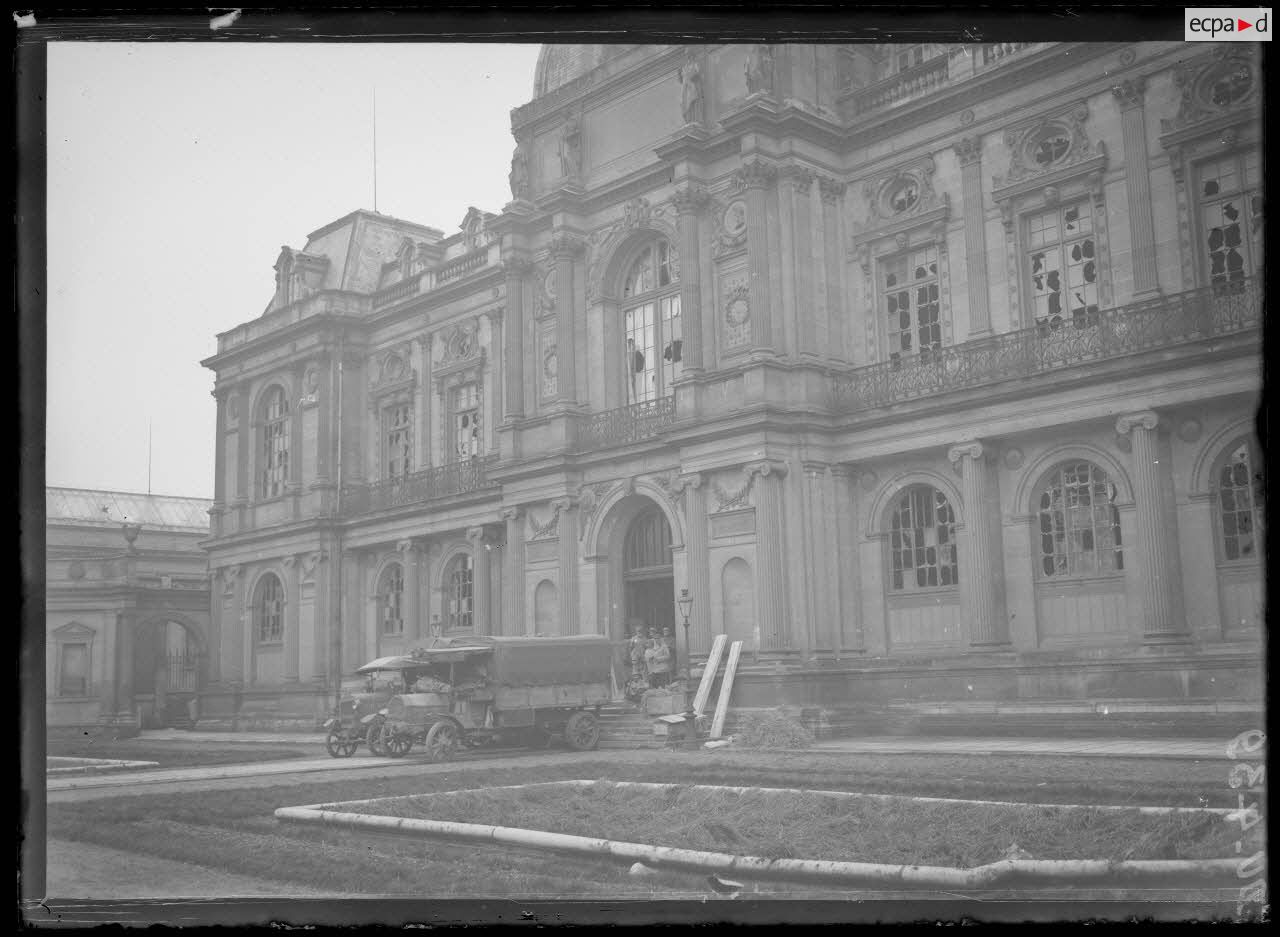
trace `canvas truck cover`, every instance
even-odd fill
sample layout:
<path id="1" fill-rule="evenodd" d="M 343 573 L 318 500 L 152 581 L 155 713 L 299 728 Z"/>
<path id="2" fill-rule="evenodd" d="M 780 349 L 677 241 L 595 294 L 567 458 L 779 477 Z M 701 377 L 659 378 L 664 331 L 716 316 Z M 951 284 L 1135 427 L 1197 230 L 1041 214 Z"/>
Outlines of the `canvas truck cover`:
<path id="1" fill-rule="evenodd" d="M 485 637 L 458 639 L 457 644 L 473 647 L 484 645 L 493 647 L 492 656 L 487 660 L 488 678 L 491 685 L 511 687 L 599 684 L 609 684 L 612 662 L 612 644 L 606 636 L 597 635 L 556 637 Z"/>

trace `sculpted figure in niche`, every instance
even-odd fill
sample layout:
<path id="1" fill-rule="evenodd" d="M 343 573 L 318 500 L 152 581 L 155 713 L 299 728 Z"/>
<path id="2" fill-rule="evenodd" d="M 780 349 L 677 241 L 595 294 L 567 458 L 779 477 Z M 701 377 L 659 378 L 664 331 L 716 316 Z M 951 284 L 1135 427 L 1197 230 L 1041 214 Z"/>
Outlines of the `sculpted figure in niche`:
<path id="1" fill-rule="evenodd" d="M 678 72 L 678 78 L 682 84 L 682 114 L 686 124 L 700 124 L 702 120 L 703 107 L 701 70 L 696 58 L 690 57 L 686 63 Z"/>
<path id="2" fill-rule="evenodd" d="M 561 141 L 560 154 L 563 176 L 567 178 L 573 178 L 578 175 L 581 167 L 581 129 L 577 118 L 570 117 L 564 128 Z"/>
<path id="3" fill-rule="evenodd" d="M 749 94 L 762 93 L 769 93 L 773 92 L 774 72 L 774 61 L 772 49 L 769 45 L 758 45 L 753 47 L 746 68 L 746 81 Z"/>
<path id="4" fill-rule="evenodd" d="M 529 186 L 527 159 L 523 145 L 518 145 L 512 157 L 509 182 L 514 200 L 524 200 L 528 198 Z"/>

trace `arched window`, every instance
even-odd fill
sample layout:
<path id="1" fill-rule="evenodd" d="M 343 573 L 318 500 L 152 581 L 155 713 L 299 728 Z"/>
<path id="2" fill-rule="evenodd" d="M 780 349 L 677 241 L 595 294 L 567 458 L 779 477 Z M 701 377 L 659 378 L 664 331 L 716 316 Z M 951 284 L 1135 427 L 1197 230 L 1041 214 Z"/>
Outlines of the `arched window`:
<path id="1" fill-rule="evenodd" d="M 942 492 L 928 485 L 918 485 L 904 491 L 895 505 L 890 519 L 891 591 L 913 591 L 922 589 L 957 586 L 958 580 L 954 510 Z"/>
<path id="2" fill-rule="evenodd" d="M 659 508 L 651 508 L 637 517 L 628 530 L 624 546 L 624 567 L 627 572 L 633 572 L 672 567 L 671 543 L 672 537 L 670 527 L 665 516 Z"/>
<path id="3" fill-rule="evenodd" d="M 402 567 L 397 563 L 388 566 L 383 572 L 377 592 L 380 615 L 380 630 L 383 635 L 400 635 L 404 633 L 403 604 L 404 581 Z"/>
<path id="4" fill-rule="evenodd" d="M 281 581 L 276 575 L 268 573 L 262 578 L 257 587 L 257 597 L 254 606 L 254 614 L 258 643 L 268 644 L 282 642 L 283 628 L 284 590 Z"/>
<path id="5" fill-rule="evenodd" d="M 1258 456 L 1249 440 L 1243 439 L 1230 446 L 1215 478 L 1217 492 L 1218 528 L 1223 559 L 1227 561 L 1255 560 L 1260 556 L 1263 525 L 1263 482 Z"/>
<path id="6" fill-rule="evenodd" d="M 1041 491 L 1039 503 L 1040 558 L 1039 571 L 1042 577 L 1076 577 L 1114 574 L 1124 569 L 1118 508 L 1115 504 L 1118 489 L 1102 469 L 1090 462 L 1075 461 L 1055 467 Z"/>
<path id="7" fill-rule="evenodd" d="M 260 496 L 264 498 L 278 497 L 283 494 L 288 473 L 289 451 L 288 423 L 289 405 L 283 387 L 275 386 L 269 390 L 263 403 L 260 490 Z"/>
<path id="8" fill-rule="evenodd" d="M 450 564 L 444 582 L 446 600 L 447 628 L 451 630 L 471 630 L 474 625 L 473 563 L 471 555 L 463 553 L 456 556 Z"/>
<path id="9" fill-rule="evenodd" d="M 627 404 L 651 401 L 674 393 L 673 383 L 682 374 L 682 339 L 678 257 L 668 241 L 662 238 L 649 245 L 634 262 L 624 281 L 623 297 L 624 367 L 627 383 Z"/>

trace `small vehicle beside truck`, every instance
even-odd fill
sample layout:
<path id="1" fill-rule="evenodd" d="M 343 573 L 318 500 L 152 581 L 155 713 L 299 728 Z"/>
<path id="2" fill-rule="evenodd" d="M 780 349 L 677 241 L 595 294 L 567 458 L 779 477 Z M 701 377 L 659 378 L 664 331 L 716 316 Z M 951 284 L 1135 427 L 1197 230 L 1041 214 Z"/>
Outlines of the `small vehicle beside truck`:
<path id="1" fill-rule="evenodd" d="M 351 757 L 363 743 L 373 755 L 386 755 L 381 746 L 381 733 L 385 717 L 383 712 L 388 701 L 415 682 L 424 668 L 423 663 L 410 656 L 399 655 L 375 659 L 357 669 L 356 678 L 344 680 L 338 704 L 332 715 L 324 724 L 326 750 L 333 757 Z"/>

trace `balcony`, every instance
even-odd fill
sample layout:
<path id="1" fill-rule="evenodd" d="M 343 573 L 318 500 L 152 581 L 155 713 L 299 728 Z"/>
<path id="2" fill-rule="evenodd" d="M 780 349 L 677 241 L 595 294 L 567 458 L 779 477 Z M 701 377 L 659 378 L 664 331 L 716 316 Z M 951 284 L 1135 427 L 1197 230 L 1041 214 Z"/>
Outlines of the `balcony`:
<path id="1" fill-rule="evenodd" d="M 500 485 L 488 478 L 488 473 L 497 460 L 496 455 L 427 469 L 396 478 L 364 485 L 344 487 L 342 491 L 342 513 L 352 515 L 377 511 L 490 489 L 497 489 Z"/>
<path id="2" fill-rule="evenodd" d="M 1068 319 L 1056 330 L 1040 325 L 927 353 L 854 369 L 833 378 L 831 408 L 845 414 L 1003 381 L 1051 373 L 1086 364 L 1248 332 L 1259 328 L 1262 284 L 1256 279 L 1241 281 L 1228 288 L 1201 289 L 1094 313 L 1075 322 Z"/>
<path id="3" fill-rule="evenodd" d="M 340 290 L 319 290 L 279 309 L 271 311 L 254 320 L 250 321 L 218 335 L 218 353 L 221 354 L 305 319 L 324 314 L 332 315 L 361 316 L 368 312 L 369 296 Z"/>
<path id="4" fill-rule="evenodd" d="M 841 96 L 847 117 L 855 118 L 881 111 L 928 96 L 1052 45 L 1044 42 L 1021 42 L 954 46 L 949 54 L 941 54 L 864 87 L 848 90 Z"/>
<path id="5" fill-rule="evenodd" d="M 373 294 L 372 305 L 374 309 L 382 309 L 412 297 L 428 293 L 448 283 L 462 279 L 486 268 L 494 266 L 500 262 L 501 250 L 498 242 L 493 242 L 448 261 L 439 266 L 414 273 L 400 282 L 384 288 Z"/>
<path id="6" fill-rule="evenodd" d="M 603 412 L 583 415 L 578 418 L 575 435 L 575 450 L 580 453 L 632 444 L 655 437 L 675 421 L 675 396 L 667 396 L 656 400 L 639 403 Z"/>

